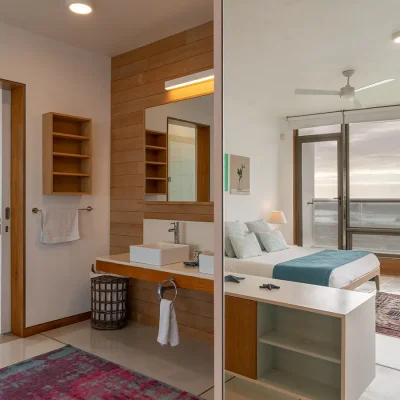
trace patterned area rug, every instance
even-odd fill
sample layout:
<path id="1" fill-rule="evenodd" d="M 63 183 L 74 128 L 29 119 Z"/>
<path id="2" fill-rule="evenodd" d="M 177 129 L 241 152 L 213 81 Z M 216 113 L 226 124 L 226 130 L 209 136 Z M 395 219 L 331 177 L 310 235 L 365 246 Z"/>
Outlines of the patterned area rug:
<path id="1" fill-rule="evenodd" d="M 197 400 L 197 397 L 140 374 L 121 367 L 115 364 L 70 346 L 62 348 L 25 361 L 0 370 L 0 399 L 15 400 L 56 400 L 60 399 L 67 400 L 77 399 L 88 400 L 134 399 L 139 400 Z"/>
<path id="2" fill-rule="evenodd" d="M 377 319 L 376 326 L 376 331 L 377 333 L 398 338 L 400 338 L 400 295 L 378 292 L 376 299 L 376 315 Z"/>

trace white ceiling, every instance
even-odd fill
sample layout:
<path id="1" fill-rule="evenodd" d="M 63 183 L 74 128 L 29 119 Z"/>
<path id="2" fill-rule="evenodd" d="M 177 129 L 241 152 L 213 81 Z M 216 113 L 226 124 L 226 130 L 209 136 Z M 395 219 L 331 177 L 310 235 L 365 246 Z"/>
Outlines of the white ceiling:
<path id="1" fill-rule="evenodd" d="M 389 78 L 396 78 L 395 82 L 358 93 L 357 96 L 364 106 L 371 106 L 400 103 L 400 45 L 394 45 L 391 39 L 393 33 L 400 30 L 400 0 L 279 0 L 253 0 L 244 4 L 243 0 L 231 0 L 225 3 L 224 21 L 225 45 L 225 89 L 230 81 L 235 81 L 235 92 L 264 94 L 266 114 L 285 116 L 352 108 L 348 101 L 336 97 L 320 96 L 294 96 L 294 88 L 304 88 L 338 90 L 345 85 L 346 81 L 341 72 L 346 69 L 355 69 L 356 73 L 351 82 L 356 88 Z M 260 96 L 251 96 L 247 99 L 247 103 L 259 107 Z M 229 60 L 237 59 L 239 48 L 241 62 L 236 69 L 229 65 Z M 236 79 L 241 72 L 241 79 Z"/>
<path id="2" fill-rule="evenodd" d="M 90 15 L 83 16 L 74 14 L 68 10 L 65 0 L 1 0 L 0 9 L 0 21 L 25 30 L 46 36 L 52 39 L 106 55 L 112 56 L 117 55 L 196 26 L 200 25 L 213 19 L 213 0 L 93 0 L 94 6 L 94 12 Z"/>

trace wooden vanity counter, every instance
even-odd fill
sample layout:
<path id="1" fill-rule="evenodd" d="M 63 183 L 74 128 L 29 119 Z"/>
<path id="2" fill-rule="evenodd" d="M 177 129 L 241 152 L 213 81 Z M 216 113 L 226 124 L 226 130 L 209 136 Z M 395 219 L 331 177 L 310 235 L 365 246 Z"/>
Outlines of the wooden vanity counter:
<path id="1" fill-rule="evenodd" d="M 131 278 L 157 283 L 159 283 L 167 279 L 174 278 L 176 285 L 180 288 L 213 294 L 214 290 L 214 275 L 200 273 L 198 267 L 187 267 L 182 263 L 173 264 L 162 266 L 130 262 L 130 255 L 127 253 L 96 258 L 96 267 L 97 271 L 109 273 L 124 276 Z"/>

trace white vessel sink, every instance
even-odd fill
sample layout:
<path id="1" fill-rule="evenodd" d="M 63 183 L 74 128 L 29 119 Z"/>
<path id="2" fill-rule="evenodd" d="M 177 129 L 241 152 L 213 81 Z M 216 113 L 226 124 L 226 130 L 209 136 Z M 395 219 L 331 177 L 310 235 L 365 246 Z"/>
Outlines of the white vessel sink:
<path id="1" fill-rule="evenodd" d="M 187 261 L 189 258 L 189 245 L 165 243 L 158 243 L 154 244 L 147 244 L 130 246 L 130 261 L 135 262 L 154 265 L 164 265 L 177 263 Z"/>

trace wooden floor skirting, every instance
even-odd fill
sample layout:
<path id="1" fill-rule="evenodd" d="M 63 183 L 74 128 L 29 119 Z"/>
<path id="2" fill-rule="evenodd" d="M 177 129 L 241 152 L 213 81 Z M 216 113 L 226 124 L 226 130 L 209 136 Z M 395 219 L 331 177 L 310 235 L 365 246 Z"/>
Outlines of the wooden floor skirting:
<path id="1" fill-rule="evenodd" d="M 41 333 L 58 328 L 74 324 L 80 322 L 85 321 L 90 319 L 91 313 L 89 312 L 80 314 L 48 322 L 33 326 L 25 328 L 23 332 L 23 336 L 21 337 L 26 337 L 34 335 Z"/>

